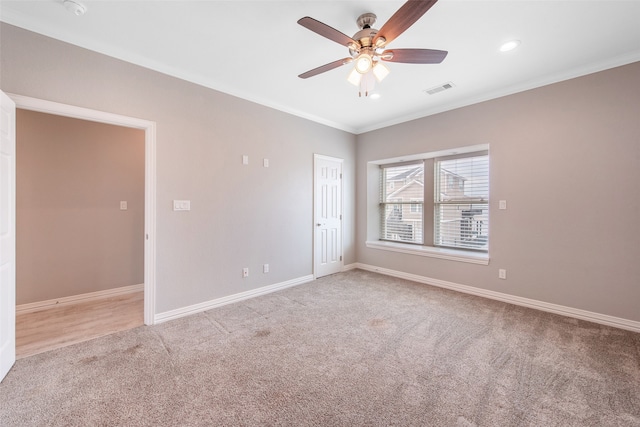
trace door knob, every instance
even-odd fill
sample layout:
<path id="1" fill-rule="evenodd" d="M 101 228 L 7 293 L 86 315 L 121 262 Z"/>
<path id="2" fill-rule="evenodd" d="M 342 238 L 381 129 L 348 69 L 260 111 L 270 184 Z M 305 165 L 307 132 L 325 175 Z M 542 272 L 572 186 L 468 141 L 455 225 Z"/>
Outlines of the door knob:
<path id="1" fill-rule="evenodd" d="M 320 223 L 315 224 L 319 227 L 323 224 Z"/>

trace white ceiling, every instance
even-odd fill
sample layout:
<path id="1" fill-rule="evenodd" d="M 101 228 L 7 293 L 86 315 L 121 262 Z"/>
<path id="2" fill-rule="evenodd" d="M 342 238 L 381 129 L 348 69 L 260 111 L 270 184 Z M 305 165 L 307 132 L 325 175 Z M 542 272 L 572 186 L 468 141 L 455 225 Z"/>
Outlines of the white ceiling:
<path id="1" fill-rule="evenodd" d="M 418 22 L 389 44 L 387 48 L 430 48 L 450 51 L 448 57 L 439 65 L 387 63 L 392 73 L 376 87 L 381 99 L 358 98 L 358 89 L 346 81 L 351 66 L 344 66 L 305 80 L 298 78 L 298 74 L 349 55 L 347 49 L 296 24 L 299 17 L 310 16 L 350 36 L 358 30 L 355 20 L 363 12 L 374 12 L 379 18 L 374 28 L 379 28 L 405 2 L 370 0 L 344 1 L 244 1 L 166 1 L 80 0 L 89 8 L 85 16 L 74 16 L 65 9 L 61 0 L 21 1 L 1 0 L 0 19 L 5 22 L 262 104 L 354 133 L 359 133 L 640 60 L 640 1 L 586 0 L 560 1 L 542 0 L 480 1 L 440 0 Z M 499 53 L 499 45 L 511 39 L 519 39 L 522 43 L 516 51 Z M 423 91 L 448 82 L 453 83 L 455 88 L 429 96 Z"/>

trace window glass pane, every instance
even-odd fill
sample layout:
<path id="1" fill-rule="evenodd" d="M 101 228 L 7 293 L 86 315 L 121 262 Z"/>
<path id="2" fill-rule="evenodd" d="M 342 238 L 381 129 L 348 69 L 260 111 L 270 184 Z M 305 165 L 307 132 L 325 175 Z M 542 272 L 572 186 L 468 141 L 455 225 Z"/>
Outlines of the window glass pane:
<path id="1" fill-rule="evenodd" d="M 381 239 L 392 240 L 414 243 L 423 243 L 423 224 L 422 205 L 424 198 L 424 168 L 423 163 L 389 167 L 383 167 L 381 195 Z"/>
<path id="2" fill-rule="evenodd" d="M 434 245 L 456 248 L 481 250 L 488 251 L 489 222 L 488 213 L 489 189 L 489 162 L 488 155 L 473 156 L 437 161 L 435 170 L 436 178 L 434 217 Z"/>
<path id="3" fill-rule="evenodd" d="M 422 163 L 416 164 L 403 166 L 385 167 L 383 170 L 383 202 L 400 201 L 408 202 L 409 201 L 422 201 L 424 196 L 424 168 Z"/>
<path id="4" fill-rule="evenodd" d="M 422 224 L 423 224 L 421 215 L 409 212 L 411 205 L 407 204 L 383 204 L 382 216 L 383 215 L 381 223 L 383 224 L 382 239 L 400 241 L 414 243 L 422 243 L 423 237 Z"/>
<path id="5" fill-rule="evenodd" d="M 435 201 L 478 200 L 489 200 L 489 165 L 488 156 L 478 156 L 439 161 L 437 161 L 439 174 L 437 181 L 439 188 L 435 195 Z"/>
<path id="6" fill-rule="evenodd" d="M 488 204 L 440 204 L 436 206 L 435 219 L 436 224 L 434 237 L 436 245 L 449 247 L 482 250 L 488 250 L 489 223 L 488 220 Z"/>

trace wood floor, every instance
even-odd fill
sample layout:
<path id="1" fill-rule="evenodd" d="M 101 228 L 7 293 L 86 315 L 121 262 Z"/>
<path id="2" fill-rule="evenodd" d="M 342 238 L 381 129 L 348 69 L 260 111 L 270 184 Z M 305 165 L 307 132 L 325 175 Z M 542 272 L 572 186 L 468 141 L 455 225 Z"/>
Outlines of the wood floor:
<path id="1" fill-rule="evenodd" d="M 21 358 L 121 331 L 143 325 L 144 309 L 143 292 L 136 292 L 123 295 L 108 297 L 97 300 L 50 308 L 35 312 L 18 314 L 16 318 L 16 357 Z"/>

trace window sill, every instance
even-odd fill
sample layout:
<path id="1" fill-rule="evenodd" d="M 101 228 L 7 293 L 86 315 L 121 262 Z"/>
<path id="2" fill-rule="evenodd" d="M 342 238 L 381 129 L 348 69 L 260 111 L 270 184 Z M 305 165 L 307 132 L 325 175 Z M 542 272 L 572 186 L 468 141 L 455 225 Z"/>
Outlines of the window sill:
<path id="1" fill-rule="evenodd" d="M 428 257 L 436 258 L 482 265 L 489 265 L 489 255 L 485 253 L 470 253 L 466 251 L 414 245 L 383 241 L 366 241 L 366 247 L 376 249 Z"/>

